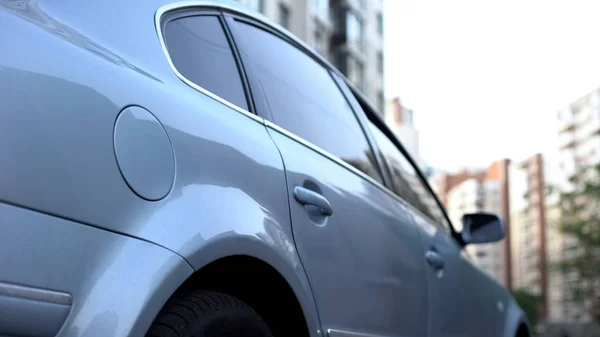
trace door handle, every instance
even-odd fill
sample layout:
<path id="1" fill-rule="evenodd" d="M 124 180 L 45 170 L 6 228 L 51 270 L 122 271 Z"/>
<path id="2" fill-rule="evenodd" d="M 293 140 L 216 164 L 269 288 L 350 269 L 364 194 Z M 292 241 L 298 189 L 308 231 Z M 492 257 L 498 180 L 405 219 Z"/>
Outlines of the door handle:
<path id="1" fill-rule="evenodd" d="M 440 270 L 444 268 L 445 263 L 443 257 L 437 252 L 433 250 L 430 250 L 426 252 L 425 256 L 428 263 L 436 270 Z"/>
<path id="2" fill-rule="evenodd" d="M 331 205 L 327 199 L 318 193 L 297 185 L 294 189 L 294 197 L 296 201 L 303 205 L 311 205 L 319 208 L 321 214 L 325 216 L 330 216 L 333 212 Z"/>

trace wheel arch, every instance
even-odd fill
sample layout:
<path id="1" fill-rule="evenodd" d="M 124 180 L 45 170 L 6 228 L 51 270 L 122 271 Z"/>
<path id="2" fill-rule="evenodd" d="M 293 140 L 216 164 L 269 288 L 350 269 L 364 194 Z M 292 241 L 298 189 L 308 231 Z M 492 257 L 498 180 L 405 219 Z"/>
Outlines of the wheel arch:
<path id="1" fill-rule="evenodd" d="M 212 262 L 197 271 L 181 286 L 180 290 L 184 291 L 188 289 L 204 289 L 224 293 L 235 297 L 244 302 L 254 309 L 269 327 L 275 336 L 309 336 L 309 328 L 304 311 L 297 296 L 285 278 L 273 267 L 264 261 L 248 255 L 232 255 Z"/>
<path id="2" fill-rule="evenodd" d="M 518 337 L 527 337 L 531 336 L 531 333 L 529 329 L 528 325 L 523 322 L 521 322 L 517 329 L 515 336 Z"/>
<path id="3" fill-rule="evenodd" d="M 504 336 L 507 337 L 528 337 L 532 335 L 531 333 L 532 331 L 528 318 L 524 312 L 513 299 L 508 306 L 507 310 L 506 321 L 506 326 Z"/>
<path id="4" fill-rule="evenodd" d="M 232 234 L 209 242 L 187 259 L 195 270 L 170 296 L 191 289 L 202 289 L 220 292 L 236 297 L 251 306 L 265 321 L 275 336 L 321 336 L 322 332 L 313 296 L 306 275 L 297 255 L 293 243 L 285 250 L 281 249 L 284 245 L 273 244 L 273 240 L 265 240 L 252 236 Z"/>

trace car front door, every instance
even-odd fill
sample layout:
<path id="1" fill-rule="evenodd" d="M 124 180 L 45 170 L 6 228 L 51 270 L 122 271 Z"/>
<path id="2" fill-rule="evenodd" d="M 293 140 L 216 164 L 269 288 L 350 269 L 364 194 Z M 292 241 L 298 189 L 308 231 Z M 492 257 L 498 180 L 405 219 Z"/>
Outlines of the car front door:
<path id="1" fill-rule="evenodd" d="M 268 131 L 281 153 L 286 171 L 294 239 L 302 264 L 308 276 L 317 305 L 323 329 L 331 337 L 354 336 L 425 336 L 427 332 L 427 292 L 426 272 L 418 232 L 408 212 L 382 184 L 380 168 L 357 117 L 326 66 L 276 32 L 255 22 L 248 23 L 236 18 L 228 21 L 248 74 L 257 111 L 268 120 Z"/>
<path id="2" fill-rule="evenodd" d="M 370 122 L 369 125 L 392 179 L 394 191 L 411 205 L 410 211 L 415 223 L 420 231 L 423 247 L 422 255 L 427 264 L 429 321 L 428 336 L 432 337 L 495 336 L 495 332 L 490 329 L 488 313 L 485 306 L 489 301 L 484 300 L 485 293 L 482 289 L 492 285 L 490 281 L 482 279 L 482 273 L 469 262 L 465 252 L 455 238 L 450 224 L 442 209 L 416 167 L 408 158 L 408 154 L 401 151 L 396 140 L 388 136 L 389 132 L 384 126 Z"/>

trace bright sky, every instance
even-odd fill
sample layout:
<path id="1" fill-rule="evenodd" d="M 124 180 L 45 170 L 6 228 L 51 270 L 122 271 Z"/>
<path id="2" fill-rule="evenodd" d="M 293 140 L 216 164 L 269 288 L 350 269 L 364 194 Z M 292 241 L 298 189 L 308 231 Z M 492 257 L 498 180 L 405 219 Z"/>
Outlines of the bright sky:
<path id="1" fill-rule="evenodd" d="M 403 103 L 414 110 L 416 127 L 420 134 L 420 153 L 425 162 L 439 169 L 455 170 L 462 167 L 487 166 L 491 161 L 504 158 L 520 159 L 538 152 L 544 152 L 557 149 L 557 111 L 572 101 L 600 86 L 600 1 L 566 0 L 562 1 L 518 0 L 487 1 L 477 0 L 440 0 L 436 1 L 404 0 L 385 0 L 386 98 L 400 96 Z"/>

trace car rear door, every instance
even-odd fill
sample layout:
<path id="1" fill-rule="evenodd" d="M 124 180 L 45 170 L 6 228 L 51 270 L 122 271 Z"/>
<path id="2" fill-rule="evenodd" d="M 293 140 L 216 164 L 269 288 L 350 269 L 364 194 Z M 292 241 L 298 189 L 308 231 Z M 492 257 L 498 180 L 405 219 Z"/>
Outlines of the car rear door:
<path id="1" fill-rule="evenodd" d="M 429 322 L 428 337 L 495 336 L 495 331 L 491 328 L 485 305 L 487 303 L 481 296 L 481 288 L 491 284 L 482 284 L 481 273 L 473 267 L 467 259 L 461 245 L 455 240 L 451 226 L 433 194 L 406 153 L 401 151 L 384 126 L 369 122 L 370 128 L 390 173 L 394 191 L 410 204 L 410 213 L 420 231 L 423 242 L 423 257 L 427 264 Z"/>
<path id="2" fill-rule="evenodd" d="M 317 305 L 322 326 L 330 336 L 425 336 L 427 317 L 426 304 L 427 292 L 426 272 L 418 233 L 407 211 L 382 184 L 382 178 L 376 157 L 372 151 L 364 131 L 349 103 L 325 66 L 285 37 L 255 22 L 249 22 L 231 17 L 228 21 L 248 74 L 257 111 L 266 118 L 269 132 L 281 153 L 286 171 L 294 238 L 302 264 L 307 273 Z"/>

